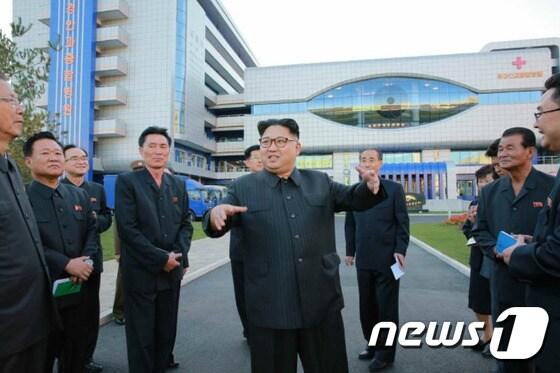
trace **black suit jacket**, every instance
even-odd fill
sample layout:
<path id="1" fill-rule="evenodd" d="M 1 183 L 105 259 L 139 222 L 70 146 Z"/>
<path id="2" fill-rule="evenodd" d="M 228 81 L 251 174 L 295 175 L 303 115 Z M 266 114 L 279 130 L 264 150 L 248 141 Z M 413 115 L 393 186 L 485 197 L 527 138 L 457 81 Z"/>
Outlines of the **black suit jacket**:
<path id="1" fill-rule="evenodd" d="M 382 184 L 387 195 L 386 199 L 370 209 L 362 211 L 347 212 L 345 223 L 346 255 L 355 257 L 357 269 L 374 270 L 388 274 L 391 274 L 390 266 L 395 263 L 394 254 L 397 253 L 405 255 L 409 244 L 409 219 L 404 191 L 400 184 L 392 181 L 383 179 Z"/>
<path id="2" fill-rule="evenodd" d="M 233 224 L 241 229 L 243 257 L 245 274 L 245 292 L 248 319 L 254 325 L 267 328 L 282 329 L 307 328 L 319 324 L 329 311 L 340 310 L 343 306 L 343 299 L 340 285 L 339 270 L 340 259 L 335 250 L 334 213 L 343 210 L 363 210 L 371 207 L 386 197 L 382 187 L 375 197 L 363 182 L 349 187 L 332 181 L 322 172 L 295 169 L 288 180 L 282 180 L 274 174 L 264 171 L 240 177 L 231 185 L 228 195 L 221 203 L 248 207 L 248 211 L 228 220 L 227 226 L 220 232 L 212 231 L 209 222 L 210 210 L 204 215 L 203 228 L 210 237 L 218 237 L 226 233 Z"/>
<path id="3" fill-rule="evenodd" d="M 554 183 L 554 178 L 533 168 L 520 192 L 515 197 L 510 177 L 503 177 L 484 187 L 481 192 L 477 212 L 477 219 L 473 231 L 474 237 L 484 254 L 494 261 L 493 275 L 500 286 L 497 297 L 499 303 L 510 306 L 517 305 L 524 306 L 525 290 L 525 285 L 516 280 L 509 272 L 507 267 L 503 261 L 497 260 L 493 251 L 500 230 L 510 233 L 531 235 L 536 227 L 537 217 L 545 203 Z"/>
<path id="4" fill-rule="evenodd" d="M 34 214 L 30 204 L 16 166 L 12 161 L 0 154 L 0 334 L 1 338 L 0 349 L 0 360 L 21 351 L 47 337 L 48 333 L 55 324 L 54 320 L 55 314 L 54 305 L 51 295 L 50 278 Z"/>
<path id="5" fill-rule="evenodd" d="M 98 247 L 99 249 L 94 261 L 95 265 L 94 270 L 97 272 L 103 272 L 103 251 L 99 235 L 109 229 L 112 224 L 112 211 L 107 205 L 106 194 L 103 186 L 97 183 L 85 181 L 79 188 L 85 190 L 88 195 L 92 211 L 95 213 L 98 237 Z M 66 177 L 60 182 L 73 185 Z"/>
<path id="6" fill-rule="evenodd" d="M 184 182 L 178 178 L 167 174 L 163 175 L 161 187 L 158 188 L 148 169 L 118 175 L 116 184 L 115 215 L 121 246 L 121 256 L 120 263 L 123 273 L 123 281 L 127 284 L 125 288 L 145 292 L 154 292 L 167 289 L 180 283 L 183 273 L 183 268 L 179 267 L 168 273 L 163 270 L 170 252 L 182 253 L 182 263 L 184 268 L 188 267 L 188 260 L 187 255 L 190 247 L 193 229 L 189 216 L 189 204 Z"/>
<path id="7" fill-rule="evenodd" d="M 86 192 L 71 185 L 60 183 L 55 190 L 34 180 L 27 188 L 27 192 L 36 217 L 45 252 L 46 260 L 53 280 L 64 278 L 71 276 L 64 270 L 70 259 L 82 256 L 89 256 L 94 262 L 98 250 L 95 219 L 90 208 L 89 199 Z M 76 294 L 55 299 L 58 306 L 63 307 L 74 305 L 81 301 L 81 294 Z"/>
<path id="8" fill-rule="evenodd" d="M 539 223 L 535 230 L 533 243 L 519 247 L 512 253 L 510 264 L 510 271 L 515 276 L 530 281 L 528 300 L 529 305 L 543 307 L 549 314 L 551 318 L 560 318 L 560 173 L 556 178 L 553 190 L 545 203 L 545 207 L 539 217 Z M 555 339 L 560 342 L 560 337 Z"/>

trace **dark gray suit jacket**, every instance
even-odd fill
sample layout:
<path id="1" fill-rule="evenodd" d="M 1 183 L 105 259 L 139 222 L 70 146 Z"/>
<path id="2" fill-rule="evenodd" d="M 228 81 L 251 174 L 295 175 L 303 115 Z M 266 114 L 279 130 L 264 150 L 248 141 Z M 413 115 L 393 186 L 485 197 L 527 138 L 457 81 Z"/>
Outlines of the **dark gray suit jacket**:
<path id="1" fill-rule="evenodd" d="M 399 183 L 383 179 L 382 184 L 387 196 L 385 200 L 370 209 L 363 211 L 347 212 L 345 225 L 346 255 L 355 257 L 357 269 L 372 270 L 391 274 L 390 266 L 395 263 L 394 253 L 406 255 L 410 237 L 409 228 L 409 219 L 404 191 Z"/>
<path id="2" fill-rule="evenodd" d="M 516 280 L 509 272 L 507 267 L 503 261 L 497 259 L 493 252 L 499 231 L 503 230 L 508 233 L 532 235 L 537 223 L 537 216 L 545 204 L 554 182 L 554 178 L 533 168 L 520 192 L 515 197 L 510 177 L 503 177 L 486 186 L 481 190 L 477 212 L 477 220 L 472 232 L 476 241 L 485 255 L 494 261 L 493 275 L 499 286 L 497 297 L 499 304 L 509 307 L 516 305 L 524 306 L 525 292 L 526 285 Z"/>
<path id="3" fill-rule="evenodd" d="M 97 272 L 103 272 L 103 251 L 99 237 L 100 234 L 108 230 L 112 224 L 112 211 L 107 205 L 106 195 L 103 186 L 97 183 L 85 181 L 79 188 L 85 190 L 88 195 L 92 211 L 95 212 L 98 237 L 98 247 L 99 249 L 94 259 L 94 270 Z M 60 182 L 73 185 L 66 177 Z"/>
<path id="4" fill-rule="evenodd" d="M 190 247 L 193 230 L 189 215 L 189 204 L 184 182 L 178 178 L 165 174 L 159 189 L 148 170 L 143 170 L 121 174 L 116 181 L 115 215 L 121 246 L 121 259 L 120 264 L 123 271 L 123 281 L 127 284 L 125 289 L 144 292 L 152 292 L 168 289 L 179 284 L 183 275 L 183 268 L 188 267 L 188 260 L 187 255 Z M 169 273 L 163 270 L 170 252 L 182 253 L 182 265 Z"/>
<path id="5" fill-rule="evenodd" d="M 2 342 L 0 344 L 0 360 L 23 350 L 45 338 L 55 325 L 55 309 L 51 294 L 50 278 L 35 217 L 27 196 L 18 170 L 12 161 L 0 154 L 0 334 Z"/>
<path id="6" fill-rule="evenodd" d="M 335 248 L 334 213 L 343 210 L 363 210 L 371 207 L 386 197 L 382 187 L 377 195 L 373 195 L 364 183 L 348 186 L 333 182 L 325 173 L 295 169 L 288 180 L 283 180 L 267 171 L 246 175 L 235 180 L 222 203 L 248 207 L 248 211 L 229 220 L 226 228 L 219 232 L 212 231 L 209 222 L 210 210 L 204 215 L 203 228 L 210 237 L 218 237 L 226 233 L 233 224 L 242 230 L 242 243 L 245 274 L 245 290 L 248 320 L 253 324 L 260 327 L 278 329 L 308 328 L 319 324 L 330 311 L 340 310 L 343 306 L 339 275 L 340 259 Z"/>

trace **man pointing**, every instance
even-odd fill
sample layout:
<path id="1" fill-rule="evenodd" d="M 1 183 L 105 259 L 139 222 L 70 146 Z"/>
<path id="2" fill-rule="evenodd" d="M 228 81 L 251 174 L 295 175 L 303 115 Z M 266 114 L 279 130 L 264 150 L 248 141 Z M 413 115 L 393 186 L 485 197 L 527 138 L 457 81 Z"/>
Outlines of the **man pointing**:
<path id="1" fill-rule="evenodd" d="M 245 295 L 252 369 L 253 373 L 296 372 L 298 354 L 305 372 L 338 373 L 348 372 L 348 368 L 341 310 L 344 307 L 338 270 L 340 259 L 336 252 L 334 228 L 334 212 L 346 210 L 366 210 L 384 199 L 385 194 L 375 171 L 357 167 L 363 181 L 351 187 L 334 182 L 324 173 L 295 168 L 296 158 L 301 150 L 298 124 L 292 119 L 270 119 L 258 123 L 261 157 L 265 170 L 238 178 L 232 185 L 228 195 L 221 204 L 206 213 L 203 223 L 206 233 L 211 237 L 223 236 L 233 225 L 243 232 L 242 254 L 245 267 Z"/>

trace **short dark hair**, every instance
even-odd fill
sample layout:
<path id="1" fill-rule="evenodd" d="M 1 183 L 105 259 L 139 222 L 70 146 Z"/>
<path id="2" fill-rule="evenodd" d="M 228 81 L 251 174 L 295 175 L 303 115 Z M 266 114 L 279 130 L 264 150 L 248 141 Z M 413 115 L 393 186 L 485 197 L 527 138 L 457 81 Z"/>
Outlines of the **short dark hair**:
<path id="1" fill-rule="evenodd" d="M 501 138 L 516 135 L 522 135 L 522 143 L 521 143 L 524 148 L 532 147 L 536 147 L 536 136 L 532 131 L 527 128 L 521 127 L 514 127 L 506 129 L 503 133 Z"/>
<path id="2" fill-rule="evenodd" d="M 251 157 L 251 153 L 254 151 L 258 151 L 260 150 L 260 146 L 258 145 L 253 145 L 245 149 L 244 154 L 244 159 L 247 160 Z"/>
<path id="3" fill-rule="evenodd" d="M 497 176 L 494 171 L 494 167 L 490 164 L 488 164 L 481 167 L 475 172 L 475 176 L 477 181 L 487 176 L 487 175 L 492 174 L 493 180 L 497 179 Z"/>
<path id="4" fill-rule="evenodd" d="M 485 156 L 488 157 L 497 157 L 499 144 L 501 138 L 497 138 L 499 139 L 494 140 L 488 147 L 485 153 Z"/>
<path id="5" fill-rule="evenodd" d="M 88 152 L 84 149 L 73 144 L 69 144 L 63 147 L 63 152 L 65 156 L 68 150 L 76 148 L 84 152 L 86 156 L 89 156 Z"/>
<path id="6" fill-rule="evenodd" d="M 376 148 L 367 148 L 369 149 L 365 149 L 360 152 L 360 158 L 362 154 L 367 151 L 374 151 L 376 152 L 379 159 L 379 160 L 383 160 L 383 153 L 380 149 Z"/>
<path id="7" fill-rule="evenodd" d="M 296 121 L 290 118 L 285 118 L 283 119 L 271 119 L 259 121 L 257 126 L 258 130 L 260 136 L 262 136 L 266 129 L 272 126 L 277 125 L 287 128 L 291 134 L 295 135 L 299 140 L 299 127 Z"/>
<path id="8" fill-rule="evenodd" d="M 138 143 L 141 148 L 144 144 L 147 136 L 150 135 L 155 134 L 164 136 L 167 140 L 169 146 L 171 146 L 172 141 L 170 136 L 168 135 L 167 130 L 168 129 L 160 127 L 154 126 L 150 126 L 143 131 L 139 137 L 138 142 Z"/>
<path id="9" fill-rule="evenodd" d="M 34 143 L 38 141 L 43 139 L 47 139 L 55 141 L 60 147 L 62 149 L 64 149 L 62 145 L 51 132 L 47 131 L 43 131 L 34 134 L 24 143 L 23 148 L 23 153 L 25 157 L 30 157 L 33 153 L 33 147 Z"/>
<path id="10" fill-rule="evenodd" d="M 546 91 L 551 90 L 549 89 L 554 89 L 554 94 L 553 92 L 552 99 L 555 101 L 559 104 L 560 104 L 560 73 L 556 73 L 547 79 L 545 83 L 545 87 Z"/>

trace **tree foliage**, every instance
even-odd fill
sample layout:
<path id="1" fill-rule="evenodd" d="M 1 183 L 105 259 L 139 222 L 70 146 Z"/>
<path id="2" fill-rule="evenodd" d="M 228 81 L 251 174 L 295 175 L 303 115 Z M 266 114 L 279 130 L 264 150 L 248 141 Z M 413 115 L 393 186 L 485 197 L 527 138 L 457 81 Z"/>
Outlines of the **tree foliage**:
<path id="1" fill-rule="evenodd" d="M 30 174 L 24 163 L 22 151 L 23 143 L 33 134 L 44 129 L 53 130 L 57 123 L 49 120 L 48 111 L 35 106 L 35 102 L 46 93 L 50 63 L 49 48 L 57 49 L 50 41 L 47 48 L 20 48 L 17 44 L 17 40 L 31 30 L 32 25 L 24 26 L 20 18 L 15 22 L 11 23 L 11 38 L 0 29 L 0 71 L 9 79 L 13 89 L 24 108 L 23 123 L 23 132 L 21 137 L 12 142 L 10 146 L 10 154 L 17 163 L 26 182 L 30 180 Z"/>

